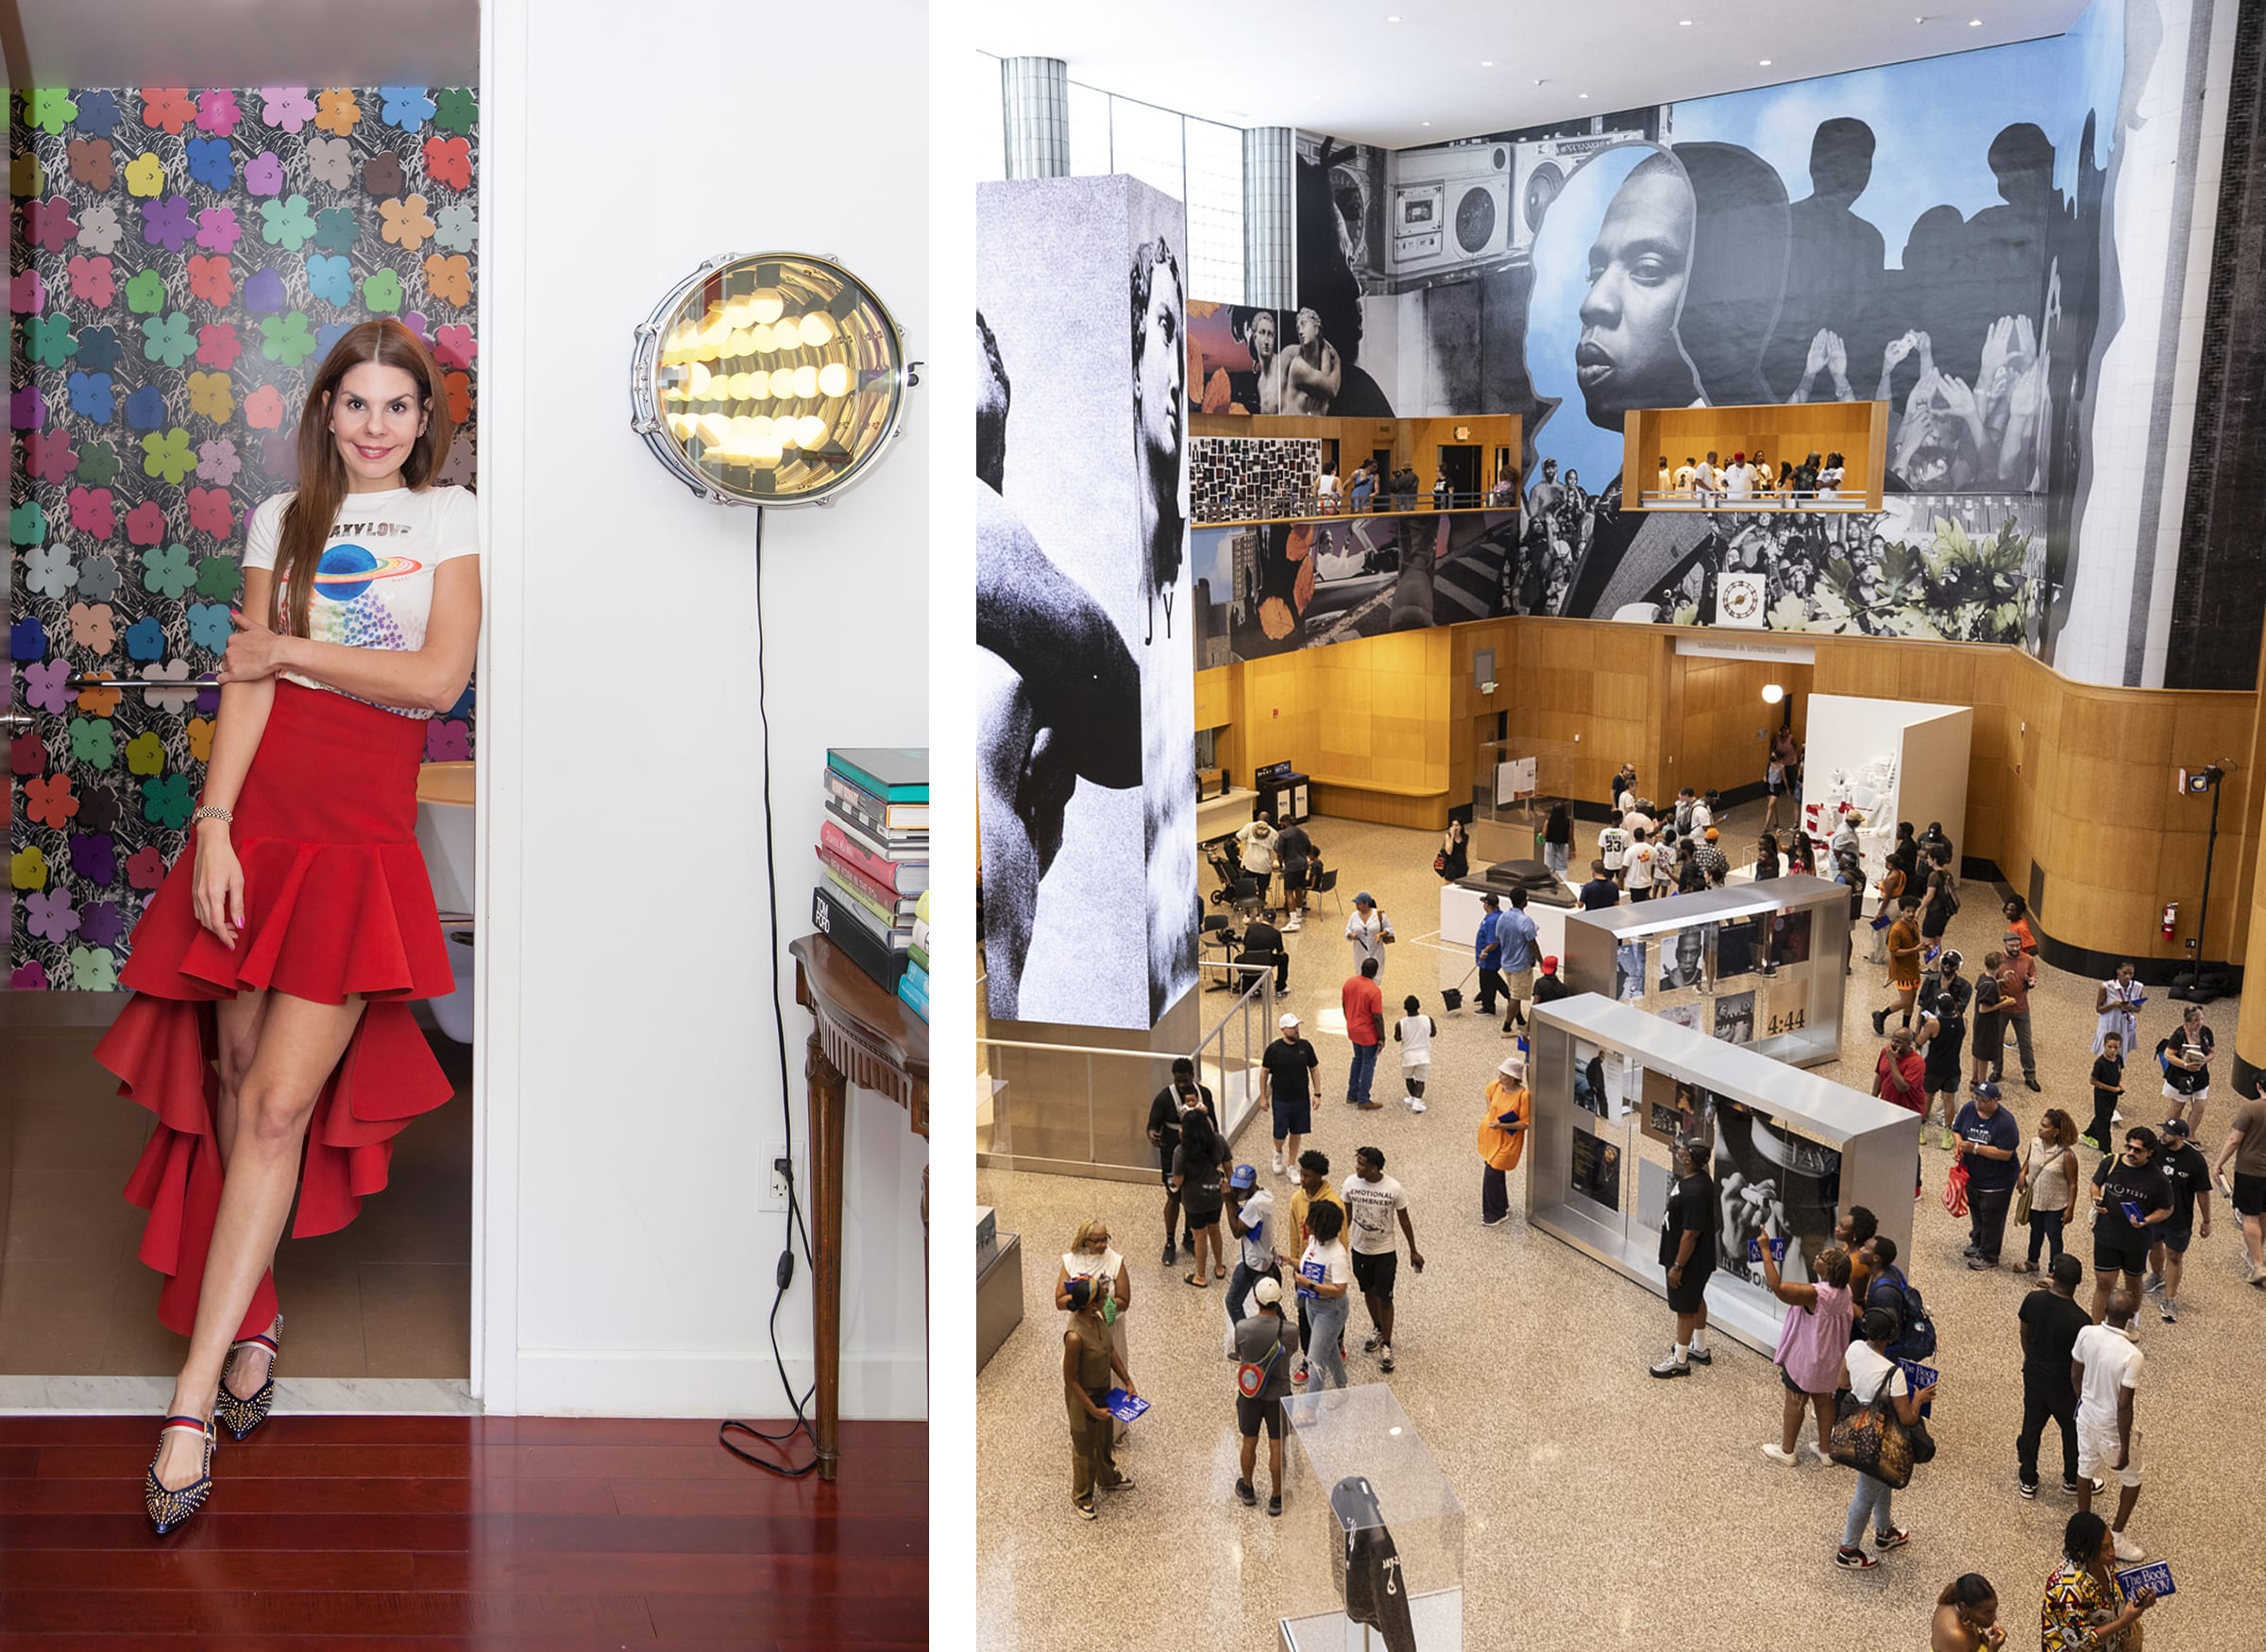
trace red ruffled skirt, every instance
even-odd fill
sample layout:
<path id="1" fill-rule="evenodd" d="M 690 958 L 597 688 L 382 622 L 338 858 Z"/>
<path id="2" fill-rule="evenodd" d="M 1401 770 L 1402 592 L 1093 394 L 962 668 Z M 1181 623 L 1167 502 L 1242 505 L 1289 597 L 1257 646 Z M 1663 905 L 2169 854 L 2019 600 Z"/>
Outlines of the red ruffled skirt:
<path id="1" fill-rule="evenodd" d="M 134 995 L 93 1054 L 121 1081 L 119 1093 L 150 1109 L 156 1123 L 124 1195 L 148 1213 L 139 1258 L 166 1276 L 158 1317 L 177 1334 L 191 1334 L 224 1180 L 213 1117 L 219 1095 L 215 1001 L 266 988 L 334 1005 L 363 994 L 367 1008 L 315 1105 L 305 1140 L 294 1238 L 336 1232 L 354 1220 L 364 1197 L 385 1188 L 393 1138 L 410 1120 L 449 1100 L 453 1090 L 412 1018 L 411 1001 L 448 994 L 453 984 L 425 863 L 414 834 L 425 724 L 341 695 L 279 681 L 270 716 L 232 814 L 231 841 L 245 872 L 245 927 L 232 951 L 195 922 L 193 908 L 194 851 L 178 858 L 138 925 L 122 980 Z M 278 1309 L 272 1273 L 263 1273 L 237 1336 L 264 1331 Z"/>

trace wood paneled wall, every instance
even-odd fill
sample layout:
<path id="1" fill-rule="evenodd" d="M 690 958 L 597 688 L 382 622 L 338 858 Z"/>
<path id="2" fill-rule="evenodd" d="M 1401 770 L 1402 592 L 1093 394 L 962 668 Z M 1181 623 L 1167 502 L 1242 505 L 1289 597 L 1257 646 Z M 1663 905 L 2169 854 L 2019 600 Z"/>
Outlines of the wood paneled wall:
<path id="1" fill-rule="evenodd" d="M 1221 760 L 1246 784 L 1252 764 L 1286 758 L 1316 778 L 1327 813 L 1434 829 L 1480 778 L 1496 713 L 1505 713 L 1514 754 L 1536 754 L 1541 790 L 1599 803 L 1619 762 L 1632 759 L 1660 799 L 1685 784 L 1729 789 L 1760 778 L 1763 744 L 1752 731 L 1774 724 L 1759 697 L 1764 683 L 1780 680 L 1800 697 L 1816 692 L 1972 706 L 1974 714 L 1964 854 L 1994 861 L 2013 887 L 2027 893 L 2034 865 L 2044 872 L 2039 925 L 2059 944 L 2148 960 L 2181 960 L 2199 918 L 2210 801 L 2173 793 L 2173 769 L 2233 758 L 2224 792 L 2205 959 L 2241 960 L 2254 934 L 2250 917 L 2266 843 L 2259 818 L 2266 793 L 2252 778 L 2266 756 L 2258 694 L 2129 689 L 2075 683 L 2010 647 L 1816 635 L 1814 666 L 1675 655 L 1676 628 L 1512 617 L 1340 644 L 1199 674 L 1200 725 L 1226 709 L 1233 727 L 1221 736 Z M 1497 693 L 1483 696 L 1472 679 L 1475 653 L 1494 649 Z M 2179 902 L 2178 934 L 2165 942 L 2157 919 L 2163 901 Z"/>
<path id="2" fill-rule="evenodd" d="M 1712 449 L 1728 465 L 1735 453 L 1763 449 L 1775 477 L 1782 463 L 1801 464 L 1808 452 L 1843 453 L 1845 472 L 1841 494 L 1863 497 L 1867 509 L 1881 511 L 1889 410 L 1886 402 L 1868 401 L 1637 410 L 1626 414 L 1623 476 L 1641 476 L 1649 489 L 1661 458 L 1666 456 L 1671 475 L 1686 457 L 1702 457 Z"/>

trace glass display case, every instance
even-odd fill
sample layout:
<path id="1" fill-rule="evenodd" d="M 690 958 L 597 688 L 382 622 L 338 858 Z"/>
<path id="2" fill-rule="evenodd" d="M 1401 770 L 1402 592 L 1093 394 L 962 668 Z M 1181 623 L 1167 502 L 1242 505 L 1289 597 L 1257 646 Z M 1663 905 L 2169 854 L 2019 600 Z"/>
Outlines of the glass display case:
<path id="1" fill-rule="evenodd" d="M 1717 1264 L 1707 1291 L 1712 1324 L 1760 1352 L 1773 1351 L 1785 1308 L 1764 1288 L 1759 1246 L 1771 1242 L 1786 1279 L 1803 1281 L 1846 1205 L 1867 1205 L 1902 1254 L 1909 1254 L 1913 1201 L 1906 1191 L 1919 1157 L 1919 1116 L 1873 1097 L 1783 1064 L 1756 1049 L 1590 991 L 1534 1009 L 1530 1032 L 1531 1140 L 1526 1155 L 1529 1222 L 1666 1296 L 1660 1236 L 1673 1177 L 1671 1146 L 1680 1136 L 1706 1140 L 1716 1195 Z"/>
<path id="2" fill-rule="evenodd" d="M 1318 1565 L 1298 1569 L 1301 1593 L 1311 1597 L 1308 1608 L 1278 1621 L 1280 1652 L 1463 1652 L 1464 1511 L 1388 1385 L 1379 1383 L 1294 1396 L 1283 1404 L 1311 1476 L 1285 1500 L 1286 1517 L 1295 1517 L 1302 1547 L 1310 1536 Z"/>
<path id="3" fill-rule="evenodd" d="M 1636 1004 L 1672 1022 L 1793 1066 L 1813 1066 L 1838 1059 L 1851 931 L 1850 892 L 1844 885 L 1815 877 L 1789 876 L 1566 915 L 1562 967 L 1568 987 Z"/>

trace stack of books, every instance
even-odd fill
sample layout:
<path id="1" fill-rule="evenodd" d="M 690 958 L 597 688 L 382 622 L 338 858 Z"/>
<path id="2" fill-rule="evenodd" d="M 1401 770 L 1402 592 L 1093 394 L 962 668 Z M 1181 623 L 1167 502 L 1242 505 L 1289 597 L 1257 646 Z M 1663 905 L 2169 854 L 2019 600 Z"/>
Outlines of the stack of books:
<path id="1" fill-rule="evenodd" d="M 929 955 L 928 895 L 924 892 L 916 902 L 911 942 L 905 971 L 898 986 L 898 995 L 924 1022 L 929 1019 L 928 1006 Z"/>
<path id="2" fill-rule="evenodd" d="M 825 815 L 817 850 L 822 874 L 813 892 L 813 927 L 826 935 L 888 992 L 898 993 L 914 952 L 916 909 L 929 884 L 927 753 L 925 749 L 830 749 L 825 775 Z M 920 1006 L 924 1012 L 926 978 L 923 965 Z"/>

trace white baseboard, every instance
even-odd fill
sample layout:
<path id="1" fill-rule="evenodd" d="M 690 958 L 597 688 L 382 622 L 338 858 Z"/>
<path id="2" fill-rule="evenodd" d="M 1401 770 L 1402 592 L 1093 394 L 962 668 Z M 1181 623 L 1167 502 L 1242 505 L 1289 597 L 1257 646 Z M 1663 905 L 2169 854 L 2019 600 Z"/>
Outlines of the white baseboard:
<path id="1" fill-rule="evenodd" d="M 625 1353 L 608 1350 L 521 1349 L 516 1373 L 516 1414 L 549 1416 L 619 1416 L 778 1419 L 791 1413 L 770 1353 L 673 1351 Z M 926 1417 L 927 1365 L 922 1353 L 846 1356 L 841 1365 L 840 1413 L 847 1420 L 920 1420 Z M 785 1364 L 798 1393 L 814 1380 L 810 1361 L 789 1357 Z"/>

